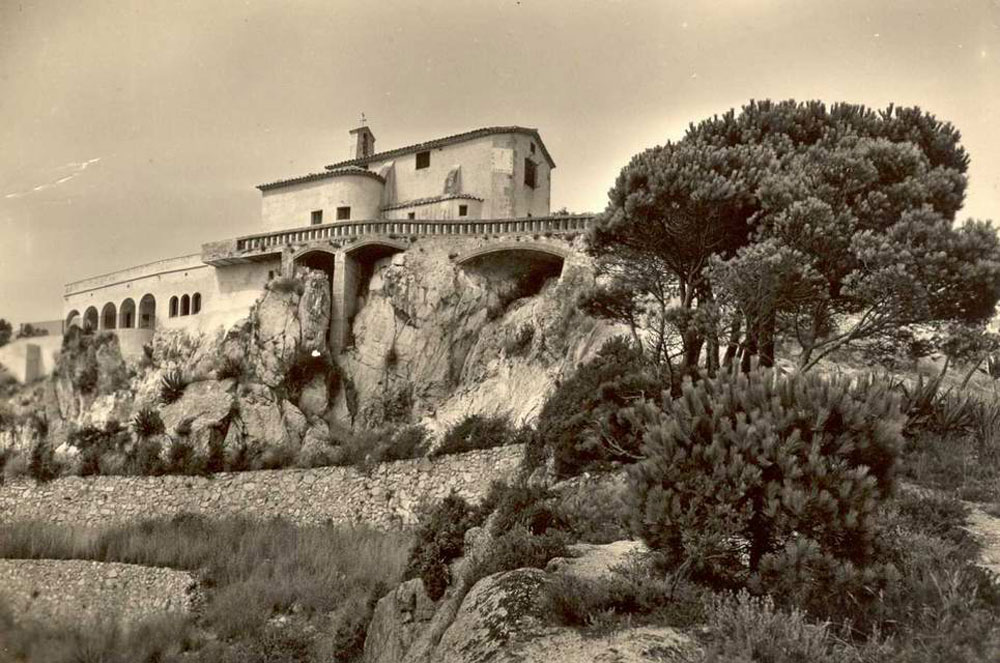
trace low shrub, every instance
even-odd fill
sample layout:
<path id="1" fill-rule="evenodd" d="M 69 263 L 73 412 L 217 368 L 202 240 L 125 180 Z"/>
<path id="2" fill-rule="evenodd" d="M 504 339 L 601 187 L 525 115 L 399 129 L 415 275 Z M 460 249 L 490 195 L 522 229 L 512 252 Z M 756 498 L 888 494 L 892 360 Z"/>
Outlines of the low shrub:
<path id="1" fill-rule="evenodd" d="M 126 473 L 130 475 L 147 476 L 158 476 L 164 474 L 167 469 L 161 459 L 161 444 L 156 438 L 141 438 L 135 443 L 126 459 Z"/>
<path id="2" fill-rule="evenodd" d="M 269 281 L 266 286 L 270 290 L 277 293 L 288 294 L 294 293 L 300 296 L 304 293 L 304 282 L 299 278 L 287 276 L 279 276 Z"/>
<path id="3" fill-rule="evenodd" d="M 656 373 L 640 351 L 623 337 L 615 337 L 606 342 L 593 360 L 582 366 L 567 380 L 559 385 L 543 406 L 538 418 L 537 429 L 528 456 L 535 463 L 542 463 L 547 456 L 553 458 L 555 471 L 561 477 L 575 476 L 589 469 L 604 469 L 612 462 L 634 462 L 639 454 L 639 436 L 616 428 L 606 431 L 606 436 L 598 435 L 601 423 L 609 415 L 641 398 L 656 398 L 662 390 L 671 388 L 670 381 Z M 617 448 L 606 444 L 606 439 L 616 439 Z"/>
<path id="4" fill-rule="evenodd" d="M 538 535 L 544 534 L 551 529 L 560 529 L 565 526 L 551 506 L 554 495 L 546 487 L 529 485 L 522 480 L 509 485 L 499 482 L 493 485 L 486 503 L 493 507 L 495 513 L 493 517 L 491 531 L 495 538 L 519 527 L 527 529 L 531 534 Z"/>
<path id="5" fill-rule="evenodd" d="M 557 519 L 574 540 L 594 544 L 605 544 L 631 538 L 631 533 L 629 524 L 630 514 L 625 500 L 626 490 L 624 483 L 615 481 L 590 481 L 560 492 L 552 507 Z"/>
<path id="6" fill-rule="evenodd" d="M 133 432 L 139 440 L 143 440 L 165 432 L 164 424 L 157 410 L 149 406 L 145 406 L 137 410 L 133 416 L 131 422 Z"/>
<path id="7" fill-rule="evenodd" d="M 745 590 L 735 595 L 714 596 L 705 601 L 709 627 L 715 635 L 705 660 L 718 663 L 762 661 L 785 663 L 816 661 L 838 663 L 859 660 L 849 656 L 849 652 L 839 650 L 828 626 L 809 623 L 805 614 L 797 609 L 787 612 L 776 609 L 773 600 L 767 596 L 760 598 L 751 596 Z"/>
<path id="8" fill-rule="evenodd" d="M 161 378 L 161 383 L 159 395 L 161 403 L 168 404 L 172 404 L 181 398 L 187 385 L 187 381 L 180 368 L 173 368 L 164 372 Z"/>
<path id="9" fill-rule="evenodd" d="M 167 457 L 163 470 L 165 474 L 202 475 L 207 472 L 203 460 L 198 457 L 189 441 L 182 438 L 176 438 L 171 440 L 167 449 Z"/>
<path id="10" fill-rule="evenodd" d="M 420 520 L 405 572 L 405 578 L 421 578 L 428 596 L 435 601 L 442 597 L 451 580 L 448 563 L 464 554 L 464 536 L 467 529 L 478 524 L 476 513 L 464 499 L 452 493 L 431 510 Z"/>
<path id="11" fill-rule="evenodd" d="M 540 599 L 543 610 L 556 624 L 579 627 L 612 626 L 624 620 L 630 625 L 645 623 L 665 624 L 676 627 L 687 627 L 704 622 L 704 599 L 706 592 L 685 579 L 656 571 L 653 564 L 637 561 L 613 569 L 609 575 L 595 579 L 566 574 L 557 576 L 545 586 Z"/>
<path id="12" fill-rule="evenodd" d="M 486 553 L 482 558 L 478 559 L 469 573 L 471 583 L 493 574 L 520 568 L 535 568 L 544 569 L 550 560 L 557 557 L 565 557 L 569 555 L 567 545 L 570 541 L 565 533 L 553 530 L 540 535 L 533 534 L 526 528 L 518 526 L 492 540 Z"/>
<path id="13" fill-rule="evenodd" d="M 62 469 L 55 457 L 54 451 L 48 441 L 41 439 L 35 442 L 31 449 L 27 466 L 27 472 L 29 476 L 39 482 L 47 482 L 57 478 L 60 474 Z"/>
<path id="14" fill-rule="evenodd" d="M 68 437 L 68 443 L 80 450 L 80 463 L 79 472 L 81 476 L 117 473 L 110 470 L 109 464 L 111 455 L 123 452 L 132 440 L 127 431 L 115 419 L 107 420 L 105 427 L 101 429 L 91 426 L 87 426 L 71 431 Z"/>
<path id="15" fill-rule="evenodd" d="M 513 444 L 526 443 L 531 437 L 530 428 L 515 428 L 505 416 L 488 416 L 473 414 L 466 417 L 447 431 L 441 442 L 430 455 L 434 457 Z"/>
<path id="16" fill-rule="evenodd" d="M 233 379 L 239 381 L 243 379 L 247 372 L 247 368 L 242 357 L 236 357 L 225 355 L 222 358 L 216 371 L 216 376 L 218 380 Z"/>

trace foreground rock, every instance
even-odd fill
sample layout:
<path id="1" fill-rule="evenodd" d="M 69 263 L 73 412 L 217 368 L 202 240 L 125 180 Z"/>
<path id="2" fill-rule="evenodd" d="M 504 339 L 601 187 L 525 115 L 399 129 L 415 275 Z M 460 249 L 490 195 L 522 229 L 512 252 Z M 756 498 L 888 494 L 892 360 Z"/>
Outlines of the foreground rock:
<path id="1" fill-rule="evenodd" d="M 171 569 L 127 564 L 72 560 L 4 560 L 0 561 L 0 603 L 4 604 L 16 622 L 33 621 L 51 626 L 72 626 L 76 628 L 113 623 L 126 627 L 146 619 L 167 615 L 183 616 L 194 610 L 200 600 L 195 579 L 190 573 Z"/>
<path id="2" fill-rule="evenodd" d="M 428 598 L 419 579 L 409 580 L 379 601 L 368 632 L 364 661 L 370 663 L 628 663 L 686 660 L 697 653 L 697 646 L 691 638 L 670 627 L 645 626 L 595 634 L 550 624 L 540 605 L 540 598 L 546 584 L 558 575 L 569 574 L 588 579 L 604 578 L 616 566 L 639 563 L 638 556 L 646 549 L 640 542 L 620 541 L 606 545 L 578 544 L 570 548 L 576 557 L 553 559 L 547 570 L 521 569 L 490 575 L 467 587 L 466 565 L 453 566 L 457 581 L 436 605 Z M 482 539 L 474 542 L 472 555 L 479 555 L 490 542 Z"/>

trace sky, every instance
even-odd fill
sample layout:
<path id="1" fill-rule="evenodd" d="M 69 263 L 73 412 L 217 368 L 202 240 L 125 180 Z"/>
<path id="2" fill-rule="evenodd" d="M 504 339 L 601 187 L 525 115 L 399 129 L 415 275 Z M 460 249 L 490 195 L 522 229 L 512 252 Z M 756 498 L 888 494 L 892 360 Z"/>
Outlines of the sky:
<path id="1" fill-rule="evenodd" d="M 255 185 L 310 172 L 351 156 L 349 132 L 365 113 L 380 151 L 486 126 L 514 124 L 538 129 L 557 165 L 552 182 L 552 210 L 601 211 L 617 175 L 634 153 L 681 137 L 690 123 L 763 98 L 919 106 L 956 125 L 972 158 L 964 216 L 1000 221 L 1000 0 L 683 0 L 371 0 L 261 1 L 149 0 L 0 0 L 0 317 L 16 322 L 58 319 L 65 283 L 168 257 L 197 253 L 202 243 L 259 231 L 260 194 Z"/>

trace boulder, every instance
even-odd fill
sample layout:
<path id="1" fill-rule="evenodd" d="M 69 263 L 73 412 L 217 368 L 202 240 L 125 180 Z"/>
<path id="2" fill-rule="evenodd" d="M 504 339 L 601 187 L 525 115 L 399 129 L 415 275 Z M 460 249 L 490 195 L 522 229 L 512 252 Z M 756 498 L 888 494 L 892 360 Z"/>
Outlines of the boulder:
<path id="1" fill-rule="evenodd" d="M 285 428 L 281 408 L 270 389 L 263 385 L 254 383 L 241 386 L 237 398 L 243 429 L 244 443 L 259 446 L 275 447 L 289 444 L 289 437 Z"/>
<path id="2" fill-rule="evenodd" d="M 182 422 L 189 422 L 192 432 L 208 427 L 218 426 L 230 413 L 235 401 L 233 380 L 229 379 L 221 381 L 205 380 L 191 383 L 187 385 L 182 396 L 176 402 L 161 407 L 160 414 L 166 431 L 173 433 Z"/>
<path id="3" fill-rule="evenodd" d="M 327 410 L 329 406 L 329 396 L 326 378 L 324 375 L 316 375 L 302 388 L 298 403 L 299 409 L 308 416 L 315 417 L 322 416 Z"/>
<path id="4" fill-rule="evenodd" d="M 297 407 L 287 400 L 282 400 L 281 405 L 282 419 L 285 428 L 292 443 L 297 445 L 301 443 L 304 435 L 309 427 L 309 423 L 306 417 Z"/>
<path id="5" fill-rule="evenodd" d="M 298 350 L 301 327 L 297 316 L 299 299 L 295 291 L 287 291 L 269 288 L 258 301 L 251 314 L 251 318 L 255 323 L 250 358 L 255 373 L 265 385 L 276 388 L 283 380 L 288 366 Z"/>
<path id="6" fill-rule="evenodd" d="M 365 655 L 363 659 L 364 663 L 399 663 L 416 638 L 434 616 L 436 605 L 427 595 L 422 580 L 416 577 L 401 584 L 378 601 L 368 628 L 364 648 Z"/>
<path id="7" fill-rule="evenodd" d="M 478 663 L 520 660 L 509 657 L 509 646 L 523 635 L 544 625 L 544 617 L 538 606 L 538 593 L 546 581 L 546 573 L 538 569 L 519 569 L 491 575 L 477 582 L 465 597 L 452 623 L 444 633 L 431 659 L 445 663 Z"/>

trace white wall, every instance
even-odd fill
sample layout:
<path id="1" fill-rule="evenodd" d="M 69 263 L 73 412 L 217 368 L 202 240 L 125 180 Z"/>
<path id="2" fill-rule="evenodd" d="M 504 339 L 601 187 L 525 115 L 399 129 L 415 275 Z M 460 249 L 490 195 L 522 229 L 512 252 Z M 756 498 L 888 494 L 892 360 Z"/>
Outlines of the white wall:
<path id="1" fill-rule="evenodd" d="M 347 206 L 351 208 L 351 220 L 378 219 L 384 185 L 380 180 L 364 175 L 341 175 L 333 177 L 320 179 L 268 190 L 262 192 L 262 232 L 299 228 L 311 225 L 312 211 L 323 210 L 323 224 L 337 222 L 336 213 L 338 207 Z"/>

